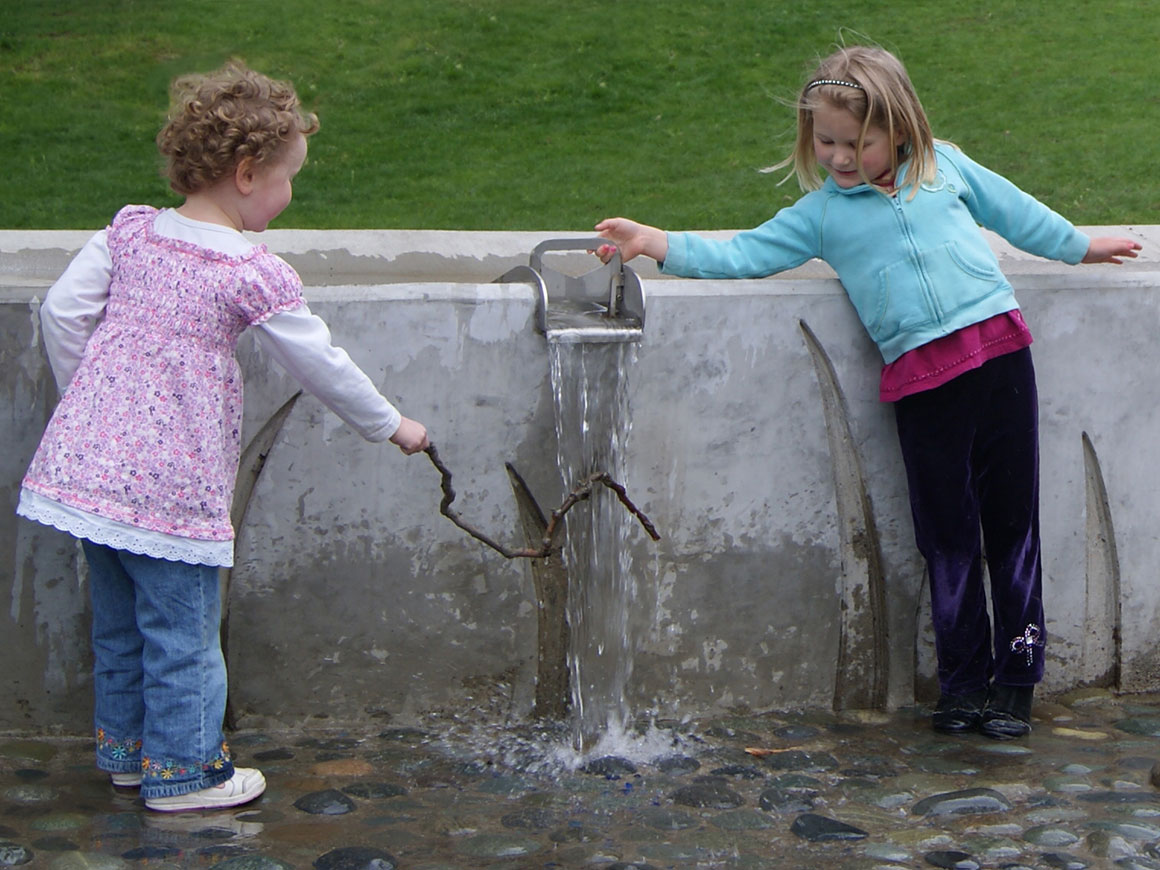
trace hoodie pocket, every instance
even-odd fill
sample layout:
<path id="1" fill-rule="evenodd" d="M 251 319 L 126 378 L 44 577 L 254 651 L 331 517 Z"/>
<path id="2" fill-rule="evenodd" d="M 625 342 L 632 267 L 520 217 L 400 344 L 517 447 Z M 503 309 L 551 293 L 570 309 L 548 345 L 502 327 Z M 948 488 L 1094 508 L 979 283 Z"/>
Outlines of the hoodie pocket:
<path id="1" fill-rule="evenodd" d="M 989 296 L 1006 286 L 1006 280 L 993 260 L 971 257 L 953 241 L 890 264 L 881 271 L 877 297 L 855 306 L 871 337 L 878 342 L 885 341 L 905 332 L 920 329 L 943 322 L 948 316 Z"/>

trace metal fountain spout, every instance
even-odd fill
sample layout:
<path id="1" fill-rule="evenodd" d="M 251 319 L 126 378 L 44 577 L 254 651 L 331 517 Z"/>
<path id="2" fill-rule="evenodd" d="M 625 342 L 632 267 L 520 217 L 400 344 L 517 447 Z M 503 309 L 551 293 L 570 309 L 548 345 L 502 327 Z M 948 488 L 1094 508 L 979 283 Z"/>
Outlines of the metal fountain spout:
<path id="1" fill-rule="evenodd" d="M 604 342 L 641 340 L 645 317 L 645 296 L 640 280 L 634 271 L 622 263 L 619 252 L 606 264 L 579 276 L 570 275 L 545 265 L 544 254 L 550 252 L 594 250 L 607 241 L 599 238 L 545 240 L 531 251 L 528 265 L 515 267 L 497 279 L 495 283 L 531 283 L 538 293 L 537 327 L 552 342 Z"/>

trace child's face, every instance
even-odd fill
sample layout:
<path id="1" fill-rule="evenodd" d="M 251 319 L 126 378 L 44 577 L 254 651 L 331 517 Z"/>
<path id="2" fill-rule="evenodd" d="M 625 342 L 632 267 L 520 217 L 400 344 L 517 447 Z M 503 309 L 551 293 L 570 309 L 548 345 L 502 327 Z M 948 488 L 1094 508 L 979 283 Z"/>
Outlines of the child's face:
<path id="1" fill-rule="evenodd" d="M 892 168 L 892 157 L 903 140 L 901 133 L 892 141 L 885 130 L 872 126 L 867 130 L 863 143 L 860 172 L 857 157 L 857 145 L 862 122 L 847 110 L 823 103 L 813 110 L 813 142 L 815 155 L 819 164 L 834 180 L 839 187 L 849 188 L 862 184 L 866 180 L 873 182 L 888 176 Z"/>
<path id="2" fill-rule="evenodd" d="M 295 139 L 291 140 L 274 160 L 254 168 L 251 193 L 244 199 L 242 209 L 243 229 L 259 233 L 290 204 L 292 197 L 292 181 L 304 164 L 307 153 L 306 137 L 299 133 Z"/>

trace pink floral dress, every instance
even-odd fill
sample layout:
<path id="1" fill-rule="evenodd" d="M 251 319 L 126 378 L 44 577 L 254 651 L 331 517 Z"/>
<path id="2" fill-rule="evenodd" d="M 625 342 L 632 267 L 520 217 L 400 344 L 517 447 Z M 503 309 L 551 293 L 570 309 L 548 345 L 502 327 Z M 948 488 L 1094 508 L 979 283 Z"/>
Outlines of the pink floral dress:
<path id="1" fill-rule="evenodd" d="M 234 355 L 239 336 L 250 326 L 303 304 L 301 280 L 289 265 L 259 244 L 246 256 L 230 256 L 154 233 L 152 226 L 157 210 L 148 206 L 128 206 L 117 213 L 106 238 L 113 266 L 106 313 L 86 346 L 82 362 L 53 415 L 23 482 L 23 487 L 60 504 L 143 529 L 200 540 L 227 541 L 234 537 L 229 514 L 240 453 L 243 380 Z"/>

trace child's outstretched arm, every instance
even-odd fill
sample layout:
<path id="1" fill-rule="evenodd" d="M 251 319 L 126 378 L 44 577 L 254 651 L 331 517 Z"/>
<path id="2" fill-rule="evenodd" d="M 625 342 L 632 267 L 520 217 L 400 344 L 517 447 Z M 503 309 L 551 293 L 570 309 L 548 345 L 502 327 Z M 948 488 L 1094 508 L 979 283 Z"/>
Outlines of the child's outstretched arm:
<path id="1" fill-rule="evenodd" d="M 1081 262 L 1086 264 L 1103 263 L 1112 263 L 1119 264 L 1123 262 L 1123 258 L 1135 258 L 1142 245 L 1131 239 L 1111 237 L 1098 237 L 1092 239 L 1087 252 Z"/>
<path id="2" fill-rule="evenodd" d="M 408 455 L 424 450 L 429 444 L 426 429 L 421 423 L 403 416 L 380 392 L 373 382 L 343 349 L 334 345 L 328 326 L 303 303 L 299 307 L 277 313 L 257 326 L 257 336 L 262 346 L 281 367 L 363 437 L 373 442 L 390 441 Z"/>
<path id="3" fill-rule="evenodd" d="M 614 244 L 600 246 L 594 253 L 606 264 L 618 248 L 623 263 L 643 254 L 662 264 L 668 252 L 667 234 L 663 230 L 620 217 L 602 220 L 595 227 L 600 236 L 609 240 Z"/>

